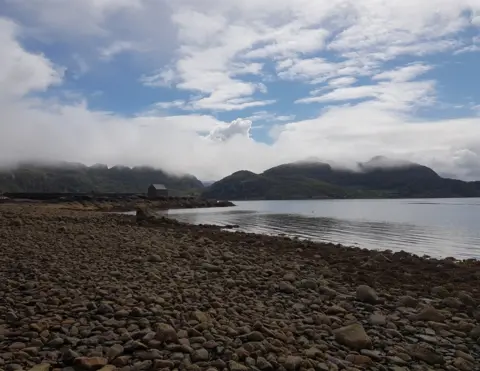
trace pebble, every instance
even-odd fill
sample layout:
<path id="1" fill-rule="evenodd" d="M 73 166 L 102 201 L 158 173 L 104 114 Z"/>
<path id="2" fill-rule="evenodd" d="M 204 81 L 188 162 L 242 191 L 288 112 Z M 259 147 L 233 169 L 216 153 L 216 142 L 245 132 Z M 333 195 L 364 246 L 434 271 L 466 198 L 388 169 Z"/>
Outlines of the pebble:
<path id="1" fill-rule="evenodd" d="M 346 356 L 346 361 L 350 362 L 357 365 L 367 365 L 372 363 L 372 359 L 370 357 L 363 355 L 351 355 L 353 354 Z"/>
<path id="2" fill-rule="evenodd" d="M 156 359 L 153 364 L 154 369 L 172 369 L 175 367 L 175 363 L 172 360 Z"/>
<path id="3" fill-rule="evenodd" d="M 42 363 L 37 365 L 36 365 L 30 368 L 29 371 L 49 371 L 51 366 L 49 363 Z"/>
<path id="4" fill-rule="evenodd" d="M 377 303 L 378 299 L 378 296 L 374 289 L 367 285 L 361 285 L 357 287 L 356 294 L 356 298 L 361 301 L 368 303 L 373 304 Z"/>
<path id="5" fill-rule="evenodd" d="M 339 328 L 334 330 L 335 340 L 339 343 L 348 347 L 352 349 L 358 349 L 358 350 L 371 347 L 371 340 L 366 333 L 362 325 L 358 323 L 355 323 L 350 325 Z"/>
<path id="6" fill-rule="evenodd" d="M 5 370 L 8 371 L 17 371 L 22 370 L 22 366 L 20 364 L 14 363 L 10 363 L 6 365 Z"/>
<path id="7" fill-rule="evenodd" d="M 124 347 L 120 344 L 113 344 L 108 350 L 106 354 L 106 355 L 109 359 L 113 359 L 117 357 L 123 353 L 124 351 Z"/>
<path id="8" fill-rule="evenodd" d="M 197 361 L 207 361 L 209 358 L 209 354 L 207 350 L 203 348 L 199 348 L 201 349 L 197 349 L 192 356 L 192 360 L 196 362 Z"/>
<path id="9" fill-rule="evenodd" d="M 377 371 L 480 370 L 478 280 L 472 274 L 475 264 L 466 262 L 445 266 L 441 260 L 429 260 L 398 252 L 377 252 L 325 244 L 320 247 L 312 242 L 237 233 L 226 233 L 201 227 L 172 226 L 144 227 L 131 222 L 126 216 L 44 208 L 38 205 L 34 208 L 19 206 L 22 213 L 12 212 L 24 224 L 20 231 L 0 217 L 0 268 L 0 310 L 4 315 L 0 322 L 0 369 L 4 371 L 30 370 L 34 365 L 45 364 L 39 371 L 95 371 L 205 370 L 318 371 L 371 369 Z M 432 290 L 431 281 L 439 288 Z"/>
<path id="10" fill-rule="evenodd" d="M 386 325 L 387 321 L 386 317 L 381 314 L 376 313 L 378 314 L 372 314 L 369 319 L 370 323 L 373 325 L 382 326 Z"/>
<path id="11" fill-rule="evenodd" d="M 26 344 L 21 342 L 15 342 L 10 345 L 9 348 L 12 351 L 17 351 L 25 348 L 26 346 Z"/>
<path id="12" fill-rule="evenodd" d="M 432 347 L 421 344 L 413 345 L 408 347 L 408 352 L 411 357 L 425 362 L 432 365 L 439 364 L 444 364 L 445 361 L 442 355 L 437 353 Z"/>
<path id="13" fill-rule="evenodd" d="M 285 281 L 281 281 L 279 284 L 279 290 L 285 293 L 290 294 L 295 292 L 296 290 L 296 288 L 292 285 L 289 283 Z"/>
<path id="14" fill-rule="evenodd" d="M 79 357 L 74 360 L 74 364 L 78 366 L 87 370 L 96 370 L 101 368 L 107 364 L 107 359 L 102 357 Z"/>
<path id="15" fill-rule="evenodd" d="M 458 369 L 464 371 L 473 371 L 475 366 L 474 367 L 474 363 L 469 361 L 464 358 L 459 357 L 454 360 L 453 365 Z"/>
<path id="16" fill-rule="evenodd" d="M 65 340 L 59 337 L 58 337 L 53 339 L 47 343 L 47 346 L 56 348 L 59 347 L 64 344 Z"/>
<path id="17" fill-rule="evenodd" d="M 420 312 L 409 317 L 413 321 L 427 321 L 440 322 L 444 322 L 445 320 L 445 316 L 432 306 L 425 306 Z"/>
<path id="18" fill-rule="evenodd" d="M 302 362 L 302 358 L 298 356 L 288 356 L 285 362 L 285 369 L 289 371 L 293 371 L 297 370 L 300 366 Z"/>
<path id="19" fill-rule="evenodd" d="M 164 323 L 157 324 L 156 339 L 163 342 L 170 342 L 174 343 L 178 342 L 178 336 L 175 330 L 172 326 L 169 325 Z"/>
<path id="20" fill-rule="evenodd" d="M 145 351 L 141 351 L 136 353 L 136 357 L 140 359 L 141 360 L 152 360 L 162 358 L 162 354 L 159 350 L 155 349 L 150 349 L 152 350 Z"/>
<path id="21" fill-rule="evenodd" d="M 458 350 L 455 352 L 455 356 L 461 358 L 462 358 L 470 362 L 474 363 L 475 361 L 475 360 L 471 355 L 464 352 L 460 350 Z"/>
<path id="22" fill-rule="evenodd" d="M 248 371 L 249 369 L 248 367 L 237 362 L 232 360 L 232 361 L 229 362 L 228 366 L 230 371 Z"/>
<path id="23" fill-rule="evenodd" d="M 253 331 L 247 335 L 247 339 L 250 341 L 263 341 L 264 339 L 264 337 L 262 333 L 258 331 Z"/>
<path id="24" fill-rule="evenodd" d="M 265 358 L 260 356 L 259 358 L 258 356 L 256 363 L 257 367 L 261 370 L 272 370 L 273 368 L 272 364 L 265 359 Z"/>

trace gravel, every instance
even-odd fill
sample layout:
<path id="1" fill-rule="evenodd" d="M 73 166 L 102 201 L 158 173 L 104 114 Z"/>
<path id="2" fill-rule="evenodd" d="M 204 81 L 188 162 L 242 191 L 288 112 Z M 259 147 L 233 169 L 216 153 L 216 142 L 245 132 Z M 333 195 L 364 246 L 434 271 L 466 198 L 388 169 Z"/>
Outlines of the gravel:
<path id="1" fill-rule="evenodd" d="M 478 262 L 430 259 L 402 252 L 376 251 L 276 237 L 218 231 L 211 228 L 172 223 L 136 224 L 134 217 L 86 211 L 65 210 L 49 205 L 0 205 L 0 370 L 67 371 L 231 370 L 305 370 L 380 370 L 384 371 L 431 370 L 480 370 L 480 267 Z"/>

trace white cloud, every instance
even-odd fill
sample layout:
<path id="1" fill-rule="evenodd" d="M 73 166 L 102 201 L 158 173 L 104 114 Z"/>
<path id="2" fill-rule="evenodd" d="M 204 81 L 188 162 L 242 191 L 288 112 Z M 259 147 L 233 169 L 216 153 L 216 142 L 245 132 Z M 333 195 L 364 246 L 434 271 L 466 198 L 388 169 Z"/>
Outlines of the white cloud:
<path id="1" fill-rule="evenodd" d="M 205 95 L 192 105 L 201 109 L 232 110 L 231 99 L 245 99 L 259 92 L 258 88 L 252 83 L 239 80 L 234 67 L 239 60 L 250 59 L 279 58 L 277 69 L 279 78 L 294 80 L 307 80 L 313 83 L 319 83 L 327 79 L 342 76 L 346 77 L 365 76 L 375 73 L 381 62 L 403 54 L 422 55 L 454 47 L 455 43 L 451 40 L 441 39 L 454 34 L 464 26 L 465 21 L 462 17 L 463 6 L 451 6 L 442 2 L 438 4 L 441 12 L 432 17 L 430 6 L 402 6 L 394 4 L 379 4 L 370 0 L 359 7 L 356 2 L 343 3 L 343 7 L 335 2 L 322 2 L 304 1 L 300 4 L 290 1 L 273 2 L 264 0 L 255 5 L 249 1 L 235 6 L 235 12 L 230 2 L 207 1 L 208 7 L 201 2 L 183 1 L 182 6 L 174 7 L 174 20 L 179 30 L 179 56 L 176 60 L 174 70 L 179 81 L 177 88 L 199 92 Z M 316 57 L 304 58 L 307 54 L 327 49 L 344 56 L 342 62 L 333 62 L 329 59 Z M 288 11 L 293 11 L 292 17 L 285 17 Z M 260 101 L 255 100 L 255 105 L 261 105 Z M 268 21 L 268 16 L 276 21 Z M 218 11 L 209 13 L 214 8 Z"/>
<path id="2" fill-rule="evenodd" d="M 312 58 L 283 60 L 277 63 L 277 72 L 279 77 L 286 80 L 293 80 L 306 81 L 312 84 L 318 84 L 330 79 L 342 76 L 351 79 L 360 76 L 368 76 L 372 74 L 374 70 L 378 67 L 378 63 L 359 59 L 351 59 L 340 62 L 332 62 L 323 58 L 316 57 Z"/>
<path id="3" fill-rule="evenodd" d="M 454 52 L 454 54 L 471 53 L 480 51 L 480 36 L 474 36 L 469 44 L 458 49 Z"/>
<path id="4" fill-rule="evenodd" d="M 358 80 L 354 77 L 349 76 L 347 77 L 342 77 L 330 80 L 327 84 L 331 87 L 335 87 L 348 86 L 353 84 Z"/>
<path id="5" fill-rule="evenodd" d="M 215 141 L 219 141 L 224 142 L 230 139 L 235 136 L 247 137 L 248 139 L 250 136 L 250 131 L 252 127 L 252 123 L 250 120 L 242 119 L 237 119 L 229 123 L 224 125 L 218 126 L 211 131 L 208 137 L 209 138 Z"/>
<path id="6" fill-rule="evenodd" d="M 393 111 L 410 110 L 415 107 L 432 104 L 434 101 L 434 83 L 431 81 L 425 81 L 409 82 L 394 81 L 390 82 L 381 82 L 375 85 L 366 85 L 351 87 L 341 87 L 322 95 L 303 98 L 296 102 L 301 103 L 327 102 L 348 101 L 363 99 L 367 99 L 383 109 L 389 109 Z"/>
<path id="7" fill-rule="evenodd" d="M 153 87 L 171 87 L 175 81 L 175 71 L 171 68 L 165 68 L 165 69 L 157 71 L 153 74 L 149 75 L 144 75 L 140 78 L 140 82 L 146 86 Z"/>
<path id="8" fill-rule="evenodd" d="M 277 61 L 278 77 L 283 79 L 308 81 L 314 84 L 321 83 L 330 78 L 368 76 L 378 72 L 382 63 L 403 55 L 424 55 L 460 47 L 459 41 L 454 38 L 457 33 L 476 22 L 476 17 L 467 14 L 478 14 L 480 6 L 476 0 L 433 0 L 427 3 L 410 0 L 402 2 L 379 2 L 375 0 L 356 1 L 352 0 L 248 0 L 240 2 L 229 0 L 179 0 L 175 2 L 144 0 L 72 0 L 67 3 L 59 0 L 6 0 L 9 7 L 28 15 L 29 24 L 36 34 L 45 33 L 58 38 L 94 36 L 89 42 L 97 42 L 96 48 L 104 58 L 110 58 L 120 52 L 160 53 L 172 57 L 171 64 L 143 77 L 142 81 L 149 86 L 171 86 L 199 95 L 199 99 L 191 102 L 191 106 L 198 109 L 235 110 L 233 103 L 240 99 L 239 109 L 267 104 L 270 99 L 259 96 L 265 89 L 249 80 L 244 74 L 260 74 L 264 59 Z M 334 54 L 336 59 L 327 57 L 320 58 L 313 53 Z M 249 64 L 253 58 L 263 62 Z"/>
<path id="9" fill-rule="evenodd" d="M 73 75 L 73 77 L 77 79 L 79 78 L 90 70 L 90 67 L 83 57 L 77 54 L 73 54 L 72 57 L 74 63 L 74 67 L 72 68 L 71 68 Z"/>
<path id="10" fill-rule="evenodd" d="M 454 34 L 466 26 L 468 20 L 462 14 L 468 5 L 467 1 L 460 1 L 456 2 L 441 0 L 436 0 L 426 3 L 419 3 L 412 0 L 402 2 L 385 2 L 381 3 L 373 1 L 358 2 L 350 8 L 352 13 L 356 16 L 355 23 L 343 31 L 330 45 L 330 49 L 346 52 L 354 50 L 364 53 L 380 53 L 376 56 L 388 59 L 405 52 L 415 54 L 422 50 L 416 46 L 424 42 L 435 43 L 443 38 Z M 398 49 L 384 49 L 391 46 Z M 436 11 L 432 12 L 433 7 Z"/>
<path id="11" fill-rule="evenodd" d="M 22 96 L 32 91 L 43 91 L 51 85 L 60 83 L 62 79 L 63 70 L 54 66 L 46 57 L 40 54 L 27 53 L 15 40 L 18 30 L 18 26 L 11 21 L 4 18 L 0 18 L 0 44 L 2 52 L 2 56 L 0 59 L 0 96 L 4 97 L 13 96 Z"/>
<path id="12" fill-rule="evenodd" d="M 396 70 L 385 71 L 374 76 L 373 77 L 374 80 L 390 80 L 394 82 L 404 82 L 409 81 L 414 79 L 420 75 L 432 69 L 432 66 L 416 63 L 418 64 L 413 64 L 395 69 Z"/>
<path id="13" fill-rule="evenodd" d="M 178 108 L 185 106 L 186 102 L 183 100 L 174 100 L 176 101 L 166 102 L 159 102 L 154 104 L 154 107 L 161 108 L 161 109 Z"/>
<path id="14" fill-rule="evenodd" d="M 278 115 L 274 113 L 266 111 L 259 111 L 248 117 L 246 119 L 251 121 L 254 122 L 258 121 L 267 122 L 281 122 L 292 121 L 294 120 L 296 116 L 294 115 Z"/>
<path id="15" fill-rule="evenodd" d="M 123 52 L 134 50 L 137 48 L 134 43 L 127 41 L 115 41 L 110 45 L 106 47 L 100 49 L 100 53 L 102 57 L 103 58 L 107 60 L 111 59 L 117 55 Z"/>
<path id="16" fill-rule="evenodd" d="M 368 159 L 379 154 L 415 161 L 428 165 L 434 165 L 436 170 L 441 172 L 450 171 L 460 176 L 467 177 L 468 169 L 457 169 L 451 160 L 456 152 L 467 149 L 473 153 L 480 154 L 480 144 L 476 136 L 480 134 L 479 119 L 469 119 L 447 120 L 431 122 L 418 121 L 400 114 L 395 114 L 378 106 L 371 102 L 367 102 L 355 106 L 337 107 L 327 110 L 323 115 L 316 119 L 288 124 L 284 127 L 275 144 L 286 153 L 293 153 L 295 144 L 302 142 L 302 146 L 296 146 L 296 158 L 301 159 L 313 156 L 342 163 L 351 164 L 355 161 Z M 351 151 L 352 145 L 356 151 Z M 312 150 L 316 147 L 322 150 Z"/>
<path id="17" fill-rule="evenodd" d="M 321 50 L 325 47 L 326 40 L 329 35 L 329 31 L 321 28 L 303 28 L 302 24 L 293 22 L 281 28 L 268 31 L 258 42 L 264 45 L 246 53 L 244 58 L 269 58 L 279 56 L 283 57 L 306 53 L 310 53 Z"/>
<path id="18" fill-rule="evenodd" d="M 30 24 L 34 27 L 35 31 L 41 31 L 41 33 L 57 39 L 69 36 L 104 36 L 110 32 L 105 22 L 110 18 L 115 16 L 120 12 L 136 10 L 140 10 L 144 1 L 142 0 L 83 0 L 79 1 L 75 0 L 70 1 L 54 0 L 4 0 L 6 6 L 20 11 L 30 20 Z"/>
<path id="19" fill-rule="evenodd" d="M 157 116 L 164 116 L 169 110 L 174 109 L 185 109 L 187 105 L 186 101 L 179 99 L 178 100 L 161 102 L 157 102 L 151 105 L 145 110 L 137 114 L 137 117 L 148 116 L 146 117 Z"/>
<path id="20" fill-rule="evenodd" d="M 432 67 L 426 63 L 410 64 L 412 60 L 427 60 L 428 54 L 459 49 L 458 34 L 477 21 L 468 18 L 468 11 L 480 10 L 480 4 L 474 0 L 445 0 L 392 2 L 341 0 L 246 0 L 242 1 L 206 0 L 179 0 L 174 2 L 145 0 L 7 0 L 9 9 L 22 27 L 4 19 L 0 20 L 0 110 L 0 159 L 9 162 L 34 158 L 131 165 L 148 164 L 192 173 L 204 179 L 215 179 L 239 169 L 258 171 L 283 162 L 303 159 L 314 156 L 347 163 L 364 160 L 379 154 L 391 155 L 435 166 L 435 170 L 472 178 L 480 153 L 480 122 L 478 117 L 426 122 L 415 118 L 415 108 L 435 103 L 435 81 L 420 77 Z M 91 53 L 101 52 L 95 58 L 113 58 L 117 53 L 148 54 L 154 66 L 144 73 L 141 82 L 151 87 L 160 87 L 157 105 L 133 118 L 114 113 L 95 111 L 78 95 L 66 102 L 58 96 L 48 99 L 28 95 L 62 83 L 62 69 L 51 62 L 57 55 L 47 56 L 26 51 L 19 42 L 19 36 L 66 44 L 88 67 L 84 73 L 95 67 L 90 63 Z M 291 103 L 287 84 L 310 84 L 314 94 L 299 101 L 321 103 L 322 111 L 313 120 L 296 120 L 294 115 L 278 113 L 273 103 Z M 249 116 L 238 113 L 239 118 L 229 123 L 198 113 L 209 111 L 229 111 L 273 105 Z M 277 124 L 270 129 L 273 144 L 260 143 L 251 138 L 252 123 L 256 120 Z M 161 117 L 160 112 L 171 108 L 184 109 L 191 115 Z M 263 78 L 270 73 L 286 89 L 279 92 Z M 164 88 L 176 89 L 182 98 L 170 102 Z"/>

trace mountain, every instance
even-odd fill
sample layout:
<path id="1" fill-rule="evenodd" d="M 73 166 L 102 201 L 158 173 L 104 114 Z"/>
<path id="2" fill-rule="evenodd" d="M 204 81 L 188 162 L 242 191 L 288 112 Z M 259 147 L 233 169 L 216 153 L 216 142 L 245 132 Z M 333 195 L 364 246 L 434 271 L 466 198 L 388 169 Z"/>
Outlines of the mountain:
<path id="1" fill-rule="evenodd" d="M 334 168 L 327 163 L 309 161 L 284 164 L 269 169 L 260 174 L 256 174 L 248 171 L 240 171 L 224 178 L 205 189 L 203 193 L 203 197 L 210 198 L 235 200 L 250 199 L 297 199 L 320 198 L 386 198 L 441 197 L 480 197 L 480 182 L 468 182 L 452 179 L 443 178 L 430 168 L 415 163 L 395 160 L 378 156 L 365 163 L 358 163 L 356 170 Z"/>
<path id="2" fill-rule="evenodd" d="M 0 192 L 89 192 L 146 193 L 148 186 L 152 183 L 160 183 L 165 185 L 173 195 L 189 194 L 194 192 L 198 193 L 205 187 L 198 179 L 190 175 L 179 176 L 171 175 L 163 171 L 149 167 L 137 167 L 131 168 L 123 166 L 116 166 L 109 168 L 105 165 L 97 164 L 89 167 L 82 164 L 70 163 L 60 163 L 55 165 L 23 164 L 14 169 L 4 170 L 0 169 Z"/>
<path id="3" fill-rule="evenodd" d="M 203 187 L 207 187 L 211 185 L 217 181 L 208 180 L 206 181 L 202 181 L 202 184 L 205 186 Z"/>

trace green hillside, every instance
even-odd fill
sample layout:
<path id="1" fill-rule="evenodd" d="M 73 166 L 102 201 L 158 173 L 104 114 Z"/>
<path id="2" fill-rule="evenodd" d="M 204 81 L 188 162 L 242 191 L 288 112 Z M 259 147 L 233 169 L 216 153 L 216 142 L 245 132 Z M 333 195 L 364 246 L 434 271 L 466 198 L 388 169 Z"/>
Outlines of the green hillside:
<path id="1" fill-rule="evenodd" d="M 0 192 L 92 192 L 139 193 L 145 193 L 150 183 L 162 183 L 173 193 L 183 194 L 202 191 L 204 186 L 198 179 L 191 175 L 179 176 L 171 175 L 161 170 L 145 167 L 136 167 L 132 168 L 120 166 L 109 168 L 104 165 L 97 165 L 89 167 L 79 164 L 64 164 L 53 166 L 25 164 L 14 169 L 6 170 L 0 170 Z"/>
<path id="2" fill-rule="evenodd" d="M 358 164 L 357 171 L 342 169 L 334 169 L 329 164 L 318 162 L 284 164 L 269 169 L 260 174 L 256 174 L 248 171 L 240 171 L 226 177 L 206 188 L 203 193 L 204 197 L 222 199 L 236 200 L 255 199 L 298 199 L 321 198 L 388 198 L 439 197 L 480 197 L 480 182 L 466 182 L 459 180 L 442 178 L 431 169 L 425 166 L 408 162 L 394 163 L 385 158 L 377 157 L 368 162 Z"/>

